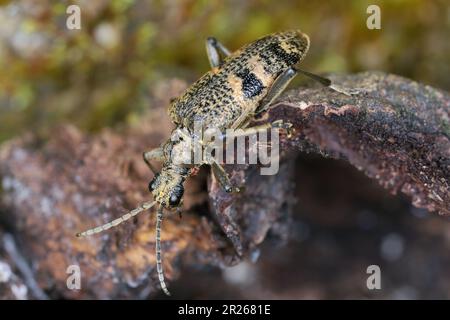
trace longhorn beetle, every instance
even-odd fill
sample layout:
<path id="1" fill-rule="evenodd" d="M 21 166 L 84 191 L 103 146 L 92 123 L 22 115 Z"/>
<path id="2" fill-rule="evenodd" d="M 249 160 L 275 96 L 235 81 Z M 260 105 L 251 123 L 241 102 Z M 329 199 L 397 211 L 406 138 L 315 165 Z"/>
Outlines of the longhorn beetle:
<path id="1" fill-rule="evenodd" d="M 148 185 L 154 201 L 145 202 L 121 217 L 98 227 L 76 234 L 79 238 L 104 231 L 116 226 L 157 204 L 156 239 L 156 260 L 157 272 L 161 287 L 165 294 L 170 295 L 164 280 L 164 275 L 162 266 L 160 234 L 163 215 L 163 209 L 179 209 L 184 191 L 183 185 L 186 178 L 195 173 L 202 164 L 210 165 L 214 176 L 226 192 L 238 192 L 239 188 L 233 186 L 227 174 L 220 164 L 213 159 L 203 159 L 201 164 L 187 165 L 177 165 L 173 159 L 173 155 L 182 154 L 191 149 L 194 141 L 201 144 L 201 148 L 207 148 L 209 141 L 197 141 L 193 131 L 194 121 L 200 121 L 206 128 L 217 128 L 223 133 L 228 129 L 244 129 L 241 133 L 272 128 L 283 128 L 289 130 L 291 125 L 280 120 L 253 128 L 246 128 L 254 116 L 265 111 L 299 72 L 331 88 L 332 81 L 296 68 L 307 52 L 310 42 L 307 35 L 298 30 L 293 30 L 268 35 L 253 42 L 232 53 L 212 36 L 206 40 L 206 50 L 212 69 L 200 78 L 179 97 L 173 100 L 169 109 L 170 118 L 176 126 L 168 140 L 158 148 L 143 153 L 144 160 L 155 176 Z M 157 174 L 149 160 L 160 160 L 163 164 L 161 171 Z"/>

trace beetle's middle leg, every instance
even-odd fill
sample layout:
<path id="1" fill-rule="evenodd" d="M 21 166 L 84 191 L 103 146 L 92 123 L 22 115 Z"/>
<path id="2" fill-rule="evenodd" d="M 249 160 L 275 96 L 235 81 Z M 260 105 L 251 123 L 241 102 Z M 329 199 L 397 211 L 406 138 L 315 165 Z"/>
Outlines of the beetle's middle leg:
<path id="1" fill-rule="evenodd" d="M 153 173 L 154 174 L 156 174 L 157 171 L 151 163 L 150 160 L 164 161 L 165 159 L 164 153 L 162 148 L 160 147 L 159 147 L 143 153 L 143 158 L 145 162 L 150 169 Z"/>
<path id="2" fill-rule="evenodd" d="M 211 159 L 211 163 L 210 163 L 212 170 L 213 173 L 215 177 L 224 190 L 228 193 L 235 192 L 240 192 L 241 188 L 233 186 L 228 176 L 228 175 L 222 166 L 217 162 L 213 159 Z"/>
<path id="3" fill-rule="evenodd" d="M 230 51 L 214 37 L 209 37 L 206 41 L 206 49 L 208 57 L 211 67 L 215 68 L 219 67 L 222 61 L 220 54 L 224 56 L 228 56 L 230 55 Z"/>
<path id="4" fill-rule="evenodd" d="M 287 131 L 288 135 L 292 134 L 291 133 L 292 128 L 292 124 L 281 119 L 274 121 L 270 123 L 266 123 L 264 124 L 251 127 L 243 128 L 239 129 L 239 131 L 230 135 L 227 135 L 227 133 L 223 133 L 219 136 L 221 140 L 229 139 L 233 139 L 239 137 L 252 135 L 257 133 L 263 131 L 270 129 L 283 129 Z"/>

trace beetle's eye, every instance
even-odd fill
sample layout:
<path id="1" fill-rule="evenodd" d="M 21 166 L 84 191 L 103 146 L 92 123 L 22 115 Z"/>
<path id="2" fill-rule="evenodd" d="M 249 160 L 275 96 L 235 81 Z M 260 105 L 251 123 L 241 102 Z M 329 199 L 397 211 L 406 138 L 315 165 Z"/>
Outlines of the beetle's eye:
<path id="1" fill-rule="evenodd" d="M 160 174 L 156 174 L 152 180 L 150 182 L 148 186 L 150 192 L 151 192 L 155 189 L 156 185 L 156 181 L 159 175 Z"/>
<path id="2" fill-rule="evenodd" d="M 179 195 L 172 194 L 169 200 L 170 207 L 171 206 L 176 206 L 180 203 L 181 197 L 177 196 Z"/>
<path id="3" fill-rule="evenodd" d="M 184 188 L 182 184 L 178 184 L 174 189 L 169 199 L 169 205 L 172 206 L 176 206 L 180 203 L 181 199 L 183 196 L 184 192 Z"/>

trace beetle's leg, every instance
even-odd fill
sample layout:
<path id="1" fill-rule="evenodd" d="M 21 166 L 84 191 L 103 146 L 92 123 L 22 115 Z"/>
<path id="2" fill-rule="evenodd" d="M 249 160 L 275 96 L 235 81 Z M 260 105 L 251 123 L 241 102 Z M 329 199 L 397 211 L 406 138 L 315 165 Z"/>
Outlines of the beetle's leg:
<path id="1" fill-rule="evenodd" d="M 181 207 L 177 207 L 176 209 L 176 213 L 178 213 L 180 220 L 182 217 L 182 211 Z"/>
<path id="2" fill-rule="evenodd" d="M 222 187 L 227 193 L 234 192 L 239 192 L 242 190 L 241 189 L 237 187 L 233 187 L 233 186 L 228 176 L 228 175 L 221 165 L 214 160 L 212 159 L 211 163 L 210 164 L 214 175 L 217 180 Z"/>
<path id="3" fill-rule="evenodd" d="M 290 82 L 297 74 L 297 70 L 293 68 L 289 68 L 277 77 L 270 89 L 267 95 L 263 100 L 260 105 L 255 112 L 257 114 L 267 110 L 270 105 L 285 89 Z"/>
<path id="4" fill-rule="evenodd" d="M 217 40 L 217 39 L 213 37 L 209 37 L 206 41 L 206 48 L 207 54 L 211 67 L 215 68 L 219 67 L 222 61 L 221 57 L 220 59 L 220 53 L 224 56 L 228 56 L 230 55 L 230 51 Z"/>
<path id="5" fill-rule="evenodd" d="M 233 129 L 243 128 L 247 126 L 249 122 L 253 119 L 255 115 L 267 110 L 273 101 L 282 93 L 293 78 L 297 75 L 297 71 L 293 68 L 289 68 L 280 74 L 275 80 L 268 92 L 266 96 L 261 102 L 254 112 L 249 112 L 241 114 L 231 127 Z"/>
<path id="6" fill-rule="evenodd" d="M 157 172 L 153 166 L 150 162 L 150 160 L 155 160 L 162 161 L 165 159 L 163 149 L 160 147 L 159 147 L 143 153 L 143 158 L 145 162 L 150 169 L 155 175 Z"/>
<path id="7" fill-rule="evenodd" d="M 330 87 L 331 85 L 331 80 L 327 78 L 309 72 L 301 69 L 297 69 L 297 71 L 318 82 L 325 86 Z"/>
<path id="8" fill-rule="evenodd" d="M 339 85 L 335 84 L 333 84 L 331 80 L 327 78 L 299 69 L 297 69 L 297 71 L 320 83 L 325 86 L 326 86 L 335 91 L 349 96 L 359 93 L 359 91 L 357 90 L 347 90 Z"/>
<path id="9" fill-rule="evenodd" d="M 292 124 L 288 122 L 286 122 L 280 119 L 272 122 L 256 126 L 240 129 L 241 130 L 237 133 L 233 133 L 231 136 L 224 133 L 221 134 L 220 137 L 221 140 L 229 139 L 233 139 L 237 137 L 239 137 L 251 135 L 261 131 L 267 130 L 272 128 L 285 129 L 288 133 L 289 136 L 291 133 L 292 128 Z"/>

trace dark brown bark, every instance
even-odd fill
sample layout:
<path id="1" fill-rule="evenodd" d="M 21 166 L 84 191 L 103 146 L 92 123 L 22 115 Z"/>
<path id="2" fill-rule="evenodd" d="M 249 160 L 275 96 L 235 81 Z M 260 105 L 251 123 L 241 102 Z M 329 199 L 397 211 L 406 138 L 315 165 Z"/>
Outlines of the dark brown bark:
<path id="1" fill-rule="evenodd" d="M 171 213 L 164 221 L 162 238 L 165 270 L 169 281 L 178 277 L 180 264 L 196 264 L 232 265 L 245 257 L 255 258 L 258 254 L 258 247 L 268 234 L 283 239 L 287 238 L 291 210 L 296 201 L 293 190 L 295 162 L 297 152 L 315 152 L 323 155 L 346 160 L 393 193 L 400 191 L 406 194 L 415 206 L 448 215 L 450 211 L 449 179 L 450 161 L 449 118 L 450 98 L 448 93 L 397 76 L 380 73 L 364 73 L 356 75 L 333 77 L 334 82 L 347 89 L 356 89 L 361 92 L 350 97 L 322 87 L 302 87 L 285 93 L 272 108 L 255 123 L 281 119 L 293 123 L 295 129 L 291 137 L 281 135 L 282 159 L 279 174 L 272 176 L 260 176 L 257 166 L 227 166 L 235 184 L 246 186 L 243 193 L 231 195 L 223 192 L 214 179 L 208 179 L 208 169 L 187 181 L 183 218 Z M 155 267 L 154 244 L 155 216 L 152 211 L 120 227 L 86 239 L 74 238 L 76 232 L 105 222 L 119 216 L 150 197 L 146 187 L 152 176 L 142 160 L 142 152 L 155 147 L 169 136 L 170 126 L 164 111 L 168 100 L 154 99 L 151 113 L 136 126 L 116 131 L 106 130 L 90 137 L 69 126 L 60 127 L 45 144 L 33 134 L 3 144 L 0 153 L 0 173 L 2 180 L 1 209 L 2 224 L 13 233 L 21 256 L 26 257 L 37 285 L 51 297 L 78 298 L 144 298 L 159 290 Z M 78 263 L 82 271 L 82 291 L 73 291 L 66 288 L 67 266 Z M 167 98 L 178 93 L 181 86 L 177 82 L 162 90 Z M 2 254 L 15 271 L 17 262 L 5 249 Z M 40 293 L 30 288 L 30 297 L 41 298 Z M 5 288 L 0 284 L 2 297 L 11 297 Z"/>

